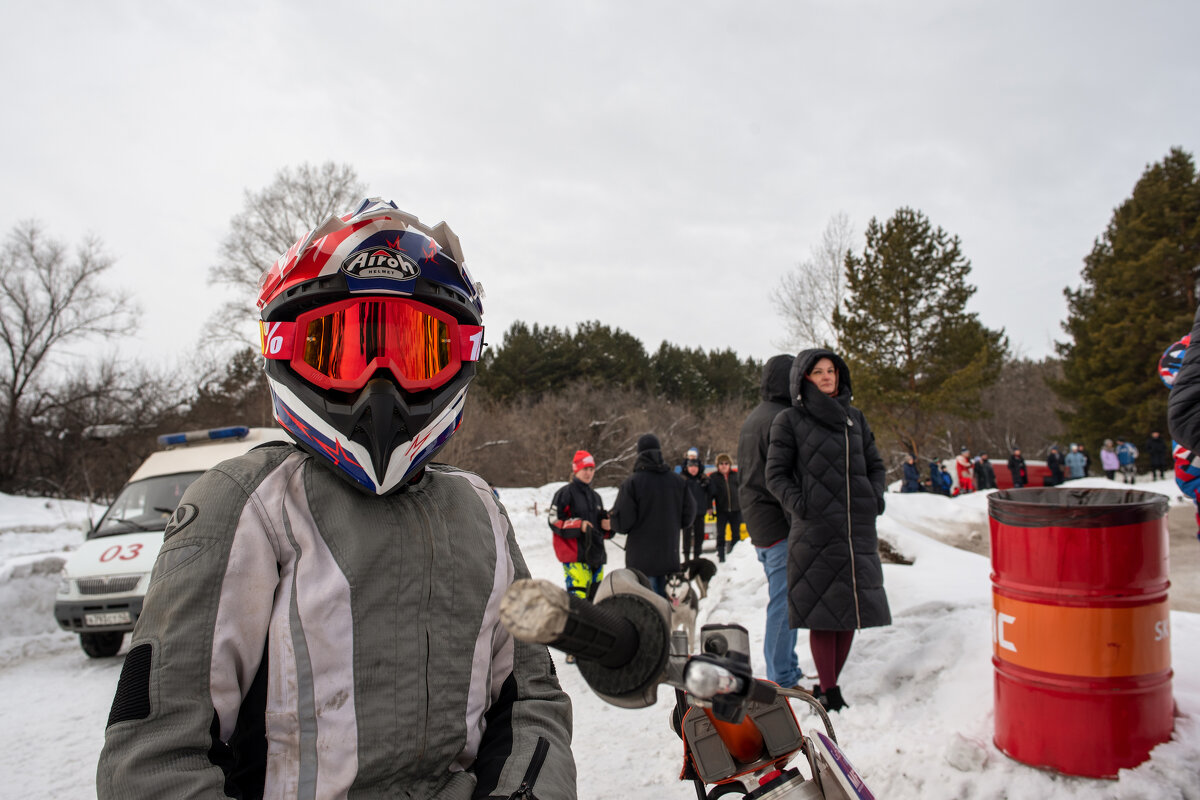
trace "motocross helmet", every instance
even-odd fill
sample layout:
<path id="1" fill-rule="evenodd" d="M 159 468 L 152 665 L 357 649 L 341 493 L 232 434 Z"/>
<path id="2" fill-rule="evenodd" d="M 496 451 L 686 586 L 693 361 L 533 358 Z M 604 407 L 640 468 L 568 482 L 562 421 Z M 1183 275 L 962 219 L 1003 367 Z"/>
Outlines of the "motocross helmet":
<path id="1" fill-rule="evenodd" d="M 1169 346 L 1163 353 L 1159 360 L 1158 367 L 1159 376 L 1163 383 L 1169 388 L 1173 387 L 1176 376 L 1182 364 L 1185 352 L 1190 342 L 1190 333 L 1178 341 Z"/>
<path id="2" fill-rule="evenodd" d="M 461 423 L 467 388 L 474 377 L 483 342 L 481 288 L 467 272 L 458 238 L 444 222 L 430 227 L 386 201 L 371 197 L 348 215 L 331 217 L 301 237 L 260 279 L 258 300 L 262 352 L 277 421 L 303 448 L 333 465 L 336 472 L 366 492 L 383 496 L 405 485 L 447 441 Z"/>

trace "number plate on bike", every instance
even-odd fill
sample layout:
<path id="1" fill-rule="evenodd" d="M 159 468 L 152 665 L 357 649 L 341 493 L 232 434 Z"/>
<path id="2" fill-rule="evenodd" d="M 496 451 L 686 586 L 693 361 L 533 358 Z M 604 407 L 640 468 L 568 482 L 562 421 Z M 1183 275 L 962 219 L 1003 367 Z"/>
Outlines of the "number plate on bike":
<path id="1" fill-rule="evenodd" d="M 129 624 L 131 620 L 130 612 L 126 611 L 120 612 L 112 612 L 85 614 L 84 619 L 85 625 L 92 627 L 107 626 L 121 624 Z"/>

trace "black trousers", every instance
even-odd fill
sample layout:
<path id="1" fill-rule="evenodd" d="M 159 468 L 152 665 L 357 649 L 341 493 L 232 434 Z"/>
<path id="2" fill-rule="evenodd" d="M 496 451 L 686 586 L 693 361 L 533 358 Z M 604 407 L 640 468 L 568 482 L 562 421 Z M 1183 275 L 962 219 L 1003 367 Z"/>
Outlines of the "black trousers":
<path id="1" fill-rule="evenodd" d="M 695 517 L 691 526 L 682 529 L 682 555 L 684 561 L 701 557 L 704 538 L 704 523 L 705 515 L 702 511 Z M 694 556 L 691 554 L 694 547 Z"/>
<path id="2" fill-rule="evenodd" d="M 740 529 L 742 522 L 742 514 L 740 510 L 733 510 L 724 512 L 716 511 L 716 546 L 719 559 L 723 561 L 725 552 L 731 552 L 733 548 L 740 539 Z M 730 530 L 730 539 L 727 546 L 725 539 L 727 524 Z"/>

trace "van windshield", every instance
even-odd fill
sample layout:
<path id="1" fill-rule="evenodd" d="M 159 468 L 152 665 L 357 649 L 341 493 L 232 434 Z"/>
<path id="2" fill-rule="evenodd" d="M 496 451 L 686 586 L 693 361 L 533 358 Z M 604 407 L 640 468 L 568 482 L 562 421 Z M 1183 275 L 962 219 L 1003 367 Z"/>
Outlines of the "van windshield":
<path id="1" fill-rule="evenodd" d="M 162 531 L 166 523 L 175 510 L 186 488 L 201 475 L 201 471 L 150 477 L 125 486 L 88 537 L 93 538 L 139 531 Z"/>

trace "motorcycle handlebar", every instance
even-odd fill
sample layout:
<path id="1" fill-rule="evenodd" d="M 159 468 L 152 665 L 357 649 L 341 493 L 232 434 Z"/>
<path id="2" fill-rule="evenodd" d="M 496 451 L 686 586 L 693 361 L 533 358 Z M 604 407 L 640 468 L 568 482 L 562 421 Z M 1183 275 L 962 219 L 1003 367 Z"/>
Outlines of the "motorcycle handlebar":
<path id="1" fill-rule="evenodd" d="M 544 580 L 525 579 L 514 582 L 501 601 L 500 619 L 515 639 L 547 645 L 577 657 L 580 671 L 594 691 L 608 701 L 625 707 L 636 708 L 653 704 L 657 685 L 665 679 L 664 671 L 668 662 L 670 632 L 663 610 L 655 607 L 656 594 L 652 599 L 624 592 L 605 597 L 594 604 L 565 592 L 561 587 Z"/>
<path id="2" fill-rule="evenodd" d="M 638 648 L 639 636 L 633 624 L 625 617 L 566 592 L 562 588 L 543 580 L 524 579 L 514 582 L 502 599 L 500 611 L 501 621 L 515 638 L 548 645 L 581 659 L 592 660 L 609 669 L 620 669 L 632 660 Z"/>

